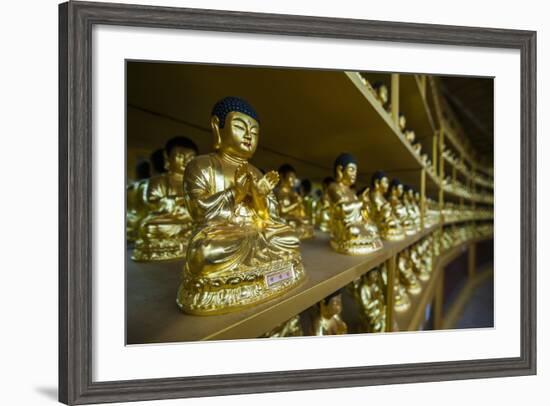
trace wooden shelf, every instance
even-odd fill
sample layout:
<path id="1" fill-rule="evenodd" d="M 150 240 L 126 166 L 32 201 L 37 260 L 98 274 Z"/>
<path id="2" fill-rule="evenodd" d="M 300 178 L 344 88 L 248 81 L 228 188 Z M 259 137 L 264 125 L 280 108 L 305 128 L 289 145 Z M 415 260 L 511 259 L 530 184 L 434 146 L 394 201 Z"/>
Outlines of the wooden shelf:
<path id="1" fill-rule="evenodd" d="M 422 93 L 420 81 L 418 75 L 408 74 L 400 74 L 399 79 L 400 90 L 399 101 L 399 109 L 406 117 L 406 126 L 414 131 L 417 139 L 421 141 L 423 147 L 423 151 L 428 153 L 433 162 L 432 151 L 432 138 L 435 133 L 435 128 L 431 112 L 427 102 Z"/>
<path id="2" fill-rule="evenodd" d="M 493 236 L 477 237 L 464 242 L 454 247 L 443 253 L 435 260 L 432 273 L 430 279 L 425 282 L 421 282 L 422 290 L 418 295 L 409 295 L 411 300 L 411 306 L 407 311 L 394 313 L 394 325 L 397 331 L 415 331 L 419 330 L 424 320 L 424 313 L 427 305 L 433 300 L 438 280 L 442 271 L 448 264 L 459 256 L 467 252 L 468 246 L 492 238 Z"/>
<path id="3" fill-rule="evenodd" d="M 134 263 L 127 255 L 127 344 L 135 344 L 247 338 L 254 338 L 310 307 L 331 293 L 345 286 L 357 278 L 430 233 L 439 226 L 435 226 L 399 242 L 385 242 L 383 249 L 370 255 L 360 256 L 351 256 L 339 254 L 330 249 L 328 235 L 318 232 L 314 239 L 302 242 L 301 251 L 308 278 L 303 284 L 285 295 L 265 303 L 243 311 L 216 316 L 193 316 L 182 313 L 176 306 L 175 298 L 184 261 L 165 263 Z"/>
<path id="4" fill-rule="evenodd" d="M 357 72 L 211 65 L 143 63 L 128 64 L 128 81 L 133 85 L 128 87 L 128 147 L 156 149 L 175 132 L 164 134 L 161 121 L 171 123 L 168 131 L 177 131 L 191 138 L 198 144 L 201 153 L 210 152 L 212 141 L 209 121 L 211 108 L 217 100 L 228 95 L 238 95 L 246 99 L 257 109 L 261 123 L 260 143 L 253 161 L 259 168 L 277 168 L 286 161 L 296 168 L 299 177 L 320 180 L 332 174 L 334 160 L 340 152 L 351 152 L 358 160 L 359 174 L 358 183 L 369 183 L 371 174 L 377 170 L 395 173 L 402 171 L 420 171 L 423 164 L 399 131 L 390 116 L 380 105 L 373 94 L 362 83 Z M 405 180 L 413 186 L 419 186 L 420 181 L 411 176 Z M 151 97 L 158 94 L 163 97 Z"/>

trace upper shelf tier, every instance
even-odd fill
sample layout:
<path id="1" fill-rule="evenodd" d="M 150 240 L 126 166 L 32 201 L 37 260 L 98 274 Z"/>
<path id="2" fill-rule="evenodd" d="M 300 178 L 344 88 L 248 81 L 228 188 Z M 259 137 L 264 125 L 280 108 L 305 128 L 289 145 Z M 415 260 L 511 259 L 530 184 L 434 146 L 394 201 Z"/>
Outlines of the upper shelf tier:
<path id="1" fill-rule="evenodd" d="M 151 115 L 156 120 L 167 120 L 178 125 L 179 130 L 197 142 L 202 153 L 210 152 L 212 143 L 209 120 L 212 107 L 217 100 L 228 95 L 239 96 L 249 101 L 258 112 L 261 123 L 260 145 L 252 162 L 262 169 L 275 169 L 285 162 L 295 166 L 299 177 L 320 180 L 333 174 L 333 161 L 340 152 L 350 152 L 357 158 L 359 170 L 358 186 L 366 185 L 375 171 L 383 170 L 416 188 L 420 189 L 420 171 L 424 165 L 398 130 L 390 115 L 380 106 L 373 93 L 362 83 L 358 73 L 338 71 L 187 64 L 143 63 L 132 62 L 127 65 L 129 118 L 127 130 L 129 147 L 157 149 L 161 146 L 161 141 L 176 134 L 159 134 L 158 126 L 146 125 L 143 115 Z M 427 175 L 427 193 L 438 191 L 435 177 Z M 407 120 L 411 123 L 424 123 L 424 119 L 415 119 L 415 113 L 408 113 Z M 417 124 L 424 129 L 425 124 Z"/>

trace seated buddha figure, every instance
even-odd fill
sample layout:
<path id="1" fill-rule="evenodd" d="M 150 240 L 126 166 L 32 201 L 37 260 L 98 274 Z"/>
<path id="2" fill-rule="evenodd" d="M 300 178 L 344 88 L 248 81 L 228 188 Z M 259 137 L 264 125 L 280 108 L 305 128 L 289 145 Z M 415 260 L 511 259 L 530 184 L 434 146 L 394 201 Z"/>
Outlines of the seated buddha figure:
<path id="1" fill-rule="evenodd" d="M 399 272 L 397 270 L 394 280 L 393 288 L 394 308 L 395 312 L 400 312 L 405 311 L 409 309 L 411 305 L 411 301 L 406 289 L 404 285 L 403 285 L 399 276 Z M 380 272 L 385 286 L 388 286 L 388 268 L 386 263 L 383 263 L 380 267 Z"/>
<path id="2" fill-rule="evenodd" d="M 403 188 L 404 189 L 403 196 L 403 203 L 406 209 L 409 216 L 413 222 L 417 232 L 421 230 L 421 213 L 419 205 L 416 200 L 415 193 L 414 189 L 408 185 L 404 185 Z"/>
<path id="3" fill-rule="evenodd" d="M 346 324 L 341 316 L 342 310 L 343 310 L 341 292 L 337 291 L 318 303 L 318 311 L 312 323 L 312 330 L 311 334 L 316 336 L 337 335 L 346 334 L 348 329 Z"/>
<path id="4" fill-rule="evenodd" d="M 317 208 L 316 219 L 316 224 L 319 229 L 324 232 L 330 232 L 331 210 L 330 198 L 328 191 L 331 184 L 334 183 L 334 178 L 330 177 L 326 177 L 322 183 L 322 191 Z"/>
<path id="5" fill-rule="evenodd" d="M 136 261 L 155 261 L 184 258 L 191 229 L 191 218 L 184 202 L 183 177 L 186 166 L 196 155 L 198 149 L 192 141 L 184 137 L 176 137 L 168 140 L 164 151 L 166 172 L 149 179 L 145 196 L 148 207 L 148 215 L 140 222 L 138 235 L 132 257 Z"/>
<path id="6" fill-rule="evenodd" d="M 415 273 L 414 272 L 413 264 L 410 258 L 408 249 L 405 249 L 398 254 L 397 259 L 397 267 L 400 281 L 402 285 L 406 288 L 407 292 L 413 295 L 419 294 L 421 290 L 421 286 Z"/>
<path id="7" fill-rule="evenodd" d="M 373 84 L 373 88 L 375 92 L 375 95 L 378 101 L 381 105 L 387 112 L 391 112 L 391 104 L 389 98 L 390 98 L 389 94 L 389 90 L 387 86 L 382 82 L 377 82 Z"/>
<path id="8" fill-rule="evenodd" d="M 415 224 L 403 202 L 403 196 L 404 192 L 403 185 L 397 179 L 393 179 L 390 186 L 389 193 L 389 198 L 393 213 L 396 219 L 400 222 L 406 235 L 412 235 L 416 233 L 416 229 Z"/>
<path id="9" fill-rule="evenodd" d="M 374 268 L 353 282 L 353 295 L 360 308 L 360 315 L 365 332 L 382 332 L 386 331 L 386 302 L 384 293 L 385 289 L 379 269 Z"/>
<path id="10" fill-rule="evenodd" d="M 140 222 L 147 214 L 147 206 L 145 200 L 145 193 L 147 189 L 148 180 L 150 177 L 150 164 L 145 161 L 139 163 L 136 167 L 136 180 L 127 185 L 126 192 L 126 237 L 127 241 L 132 242 L 136 240 Z"/>
<path id="11" fill-rule="evenodd" d="M 180 286 L 177 295 L 177 304 L 185 312 L 197 315 L 205 315 L 225 313 L 252 306 L 287 292 L 306 278 L 299 251 L 299 240 L 294 229 L 279 216 L 279 207 L 273 191 L 279 180 L 277 171 L 269 171 L 264 175 L 249 162 L 258 146 L 260 125 L 256 112 L 246 101 L 235 97 L 226 97 L 215 104 L 211 116 L 215 152 L 198 156 L 188 164 L 185 172 L 184 185 L 187 206 L 193 219 L 194 225 L 188 248 Z"/>
<path id="12" fill-rule="evenodd" d="M 431 260 L 429 263 L 427 258 L 431 259 L 431 253 L 426 252 L 427 240 L 425 239 L 411 247 L 409 255 L 413 270 L 417 276 L 419 280 L 423 281 L 427 281 L 430 277 L 431 267 Z"/>
<path id="13" fill-rule="evenodd" d="M 403 229 L 400 222 L 395 216 L 392 207 L 385 196 L 389 188 L 389 181 L 387 176 L 382 172 L 376 172 L 371 179 L 370 201 L 372 202 L 373 214 L 373 219 L 380 231 L 380 234 L 384 239 L 393 241 L 402 240 L 405 236 Z"/>
<path id="14" fill-rule="evenodd" d="M 331 184 L 328 191 L 331 205 L 331 219 L 330 228 L 331 240 L 330 244 L 335 251 L 345 254 L 356 255 L 367 254 L 380 249 L 383 245 L 380 239 L 377 228 L 371 220 L 363 216 L 363 201 L 358 198 L 351 186 L 355 184 L 357 176 L 357 162 L 351 154 L 344 153 L 336 158 L 334 165 L 335 182 Z"/>
<path id="15" fill-rule="evenodd" d="M 280 167 L 278 171 L 280 178 L 279 186 L 275 190 L 275 194 L 277 198 L 281 217 L 290 225 L 295 229 L 300 239 L 305 239 L 313 237 L 313 226 L 311 221 L 306 214 L 306 207 L 303 198 L 296 190 L 298 183 L 295 169 L 291 165 L 285 164 Z"/>
<path id="16" fill-rule="evenodd" d="M 310 224 L 315 225 L 317 207 L 319 202 L 311 193 L 312 189 L 311 181 L 307 179 L 303 179 L 300 183 L 300 194 L 302 198 L 304 203 L 306 216 L 309 220 Z"/>

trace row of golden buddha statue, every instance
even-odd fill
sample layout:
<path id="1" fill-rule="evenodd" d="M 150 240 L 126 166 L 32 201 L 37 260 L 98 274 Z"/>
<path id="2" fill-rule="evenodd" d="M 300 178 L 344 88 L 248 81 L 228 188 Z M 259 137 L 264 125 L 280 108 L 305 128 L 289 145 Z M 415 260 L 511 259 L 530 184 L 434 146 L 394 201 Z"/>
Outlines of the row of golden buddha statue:
<path id="1" fill-rule="evenodd" d="M 317 209 L 295 190 L 297 182 L 296 171 L 289 165 L 282 166 L 279 171 L 262 172 L 249 162 L 259 145 L 260 123 L 257 113 L 246 101 L 235 97 L 226 97 L 214 105 L 210 122 L 214 140 L 214 152 L 198 156 L 196 146 L 183 136 L 170 140 L 163 151 L 164 171 L 149 179 L 140 180 L 128 187 L 127 210 L 127 238 L 135 243 L 132 258 L 137 261 L 154 261 L 185 258 L 176 302 L 182 311 L 196 315 L 210 315 L 230 312 L 255 305 L 285 293 L 302 283 L 306 276 L 299 249 L 300 240 L 314 237 L 314 225 L 330 234 L 330 245 L 337 252 L 353 255 L 366 255 L 382 248 L 382 240 L 400 240 L 421 230 L 421 221 L 418 193 L 380 172 L 373 174 L 371 186 L 357 195 L 353 189 L 357 176 L 357 162 L 351 154 L 341 154 L 334 163 L 334 181 L 326 183 Z M 412 292 L 415 288 L 414 276 L 407 268 L 403 272 L 403 284 Z M 330 301 L 320 306 L 320 314 L 331 315 L 338 306 Z M 341 331 L 344 327 L 323 323 L 317 327 L 318 331 L 335 329 Z M 431 225 L 428 209 L 425 224 L 426 228 Z"/>
<path id="2" fill-rule="evenodd" d="M 430 171 L 433 171 L 432 163 L 427 153 L 422 152 L 422 144 L 416 140 L 416 135 L 413 129 L 408 128 L 406 117 L 403 113 L 400 113 L 398 119 L 398 126 L 401 133 L 405 139 L 411 146 L 414 153 L 418 155 L 418 156 L 425 165 L 426 169 Z M 386 84 L 382 81 L 375 82 L 371 84 L 367 78 L 363 74 L 359 73 L 360 80 L 367 89 L 374 95 L 376 100 L 384 110 L 387 115 L 391 114 L 391 109 L 392 109 L 389 90 Z"/>
<path id="3" fill-rule="evenodd" d="M 436 231 L 399 253 L 397 257 L 397 273 L 394 282 L 394 311 L 401 312 L 409 310 L 411 305 L 411 296 L 415 296 L 421 293 L 422 285 L 430 279 L 435 262 L 435 258 L 456 246 L 473 238 L 491 236 L 493 232 L 492 222 L 486 224 L 451 226 L 445 227 L 443 231 Z M 385 263 L 380 266 L 372 269 L 348 285 L 347 289 L 359 308 L 360 321 L 359 332 L 375 333 L 389 331 L 386 323 L 387 285 L 387 267 Z M 261 337 L 287 337 L 309 335 L 335 335 L 348 333 L 348 327 L 343 316 L 342 291 L 337 291 L 327 297 L 311 309 L 314 313 L 297 315 L 266 333 Z M 301 319 L 306 317 L 312 318 L 309 330 L 305 330 L 302 326 Z"/>

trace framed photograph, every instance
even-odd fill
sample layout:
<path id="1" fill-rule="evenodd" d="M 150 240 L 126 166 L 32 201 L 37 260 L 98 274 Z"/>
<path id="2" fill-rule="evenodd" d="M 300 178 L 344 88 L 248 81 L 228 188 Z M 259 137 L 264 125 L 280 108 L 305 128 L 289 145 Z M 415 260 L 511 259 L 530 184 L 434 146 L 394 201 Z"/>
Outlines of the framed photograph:
<path id="1" fill-rule="evenodd" d="M 536 74 L 536 32 L 526 31 L 69 1 L 59 6 L 59 120 L 60 193 L 59 401 L 70 404 L 163 399 L 536 374 Z"/>

